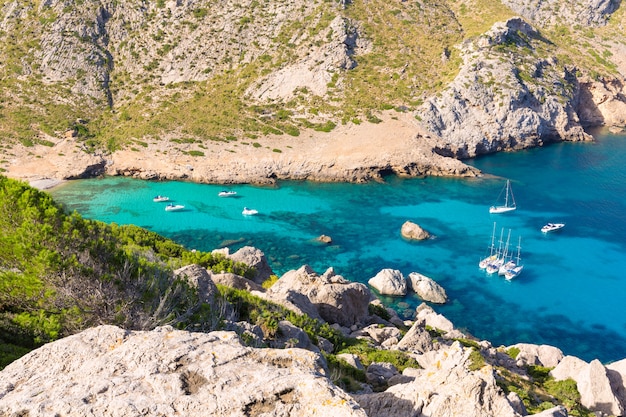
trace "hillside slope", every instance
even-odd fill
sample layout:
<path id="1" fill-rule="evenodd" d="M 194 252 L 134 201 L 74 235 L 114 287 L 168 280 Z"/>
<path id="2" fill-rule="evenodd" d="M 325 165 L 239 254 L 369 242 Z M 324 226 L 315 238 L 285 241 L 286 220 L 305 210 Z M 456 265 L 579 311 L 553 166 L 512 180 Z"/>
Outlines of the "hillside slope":
<path id="1" fill-rule="evenodd" d="M 250 147 L 280 151 L 299 146 L 294 137 L 339 141 L 338 126 L 353 144 L 375 124 L 385 124 L 404 115 L 414 120 L 413 134 L 401 138 L 407 151 L 415 138 L 427 163 L 409 156 L 398 165 L 419 165 L 412 172 L 422 174 L 432 162 L 431 149 L 444 156 L 466 157 L 482 153 L 540 145 L 548 141 L 589 139 L 580 128 L 589 125 L 625 126 L 626 120 L 624 93 L 625 56 L 624 13 L 619 1 L 544 2 L 422 1 L 391 3 L 378 0 L 291 2 L 262 1 L 228 2 L 189 1 L 63 2 L 52 0 L 44 2 L 0 1 L 0 74 L 2 158 L 0 168 L 9 173 L 39 147 L 49 148 L 44 158 L 55 156 L 71 167 L 74 153 L 96 155 L 100 161 L 79 163 L 78 173 L 66 174 L 65 178 L 102 172 L 115 163 L 116 151 L 133 151 L 137 162 L 159 151 L 166 162 L 182 155 L 188 160 L 178 166 L 209 165 L 224 154 L 210 155 L 215 148 L 232 153 Z M 296 176 L 314 179 L 325 177 L 296 167 L 264 169 L 260 161 L 252 171 L 270 171 L 243 175 L 237 182 Z M 188 172 L 156 171 L 140 163 L 115 166 L 109 173 L 129 172 L 146 177 L 189 178 Z M 290 157 L 271 155 L 272 164 L 282 167 L 291 164 Z M 392 162 L 379 158 L 368 169 L 385 171 Z M 259 158 L 247 156 L 228 163 L 227 170 Z M 296 154 L 313 155 L 316 147 L 297 148 Z M 325 175 L 334 180 L 350 180 L 351 174 Z M 193 180 L 225 182 L 208 174 Z M 353 169 L 346 164 L 340 172 Z M 509 20 L 519 14 L 523 20 Z"/>

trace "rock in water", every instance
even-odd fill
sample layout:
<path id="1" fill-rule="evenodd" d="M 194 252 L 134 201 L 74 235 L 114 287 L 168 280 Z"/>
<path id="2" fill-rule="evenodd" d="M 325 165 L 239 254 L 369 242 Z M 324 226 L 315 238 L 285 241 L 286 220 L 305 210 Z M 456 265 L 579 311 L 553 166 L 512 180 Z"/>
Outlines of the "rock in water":
<path id="1" fill-rule="evenodd" d="M 409 286 L 422 300 L 440 304 L 444 304 L 447 300 L 447 295 L 444 288 L 440 286 L 437 282 L 428 277 L 412 271 L 408 277 L 407 282 Z"/>
<path id="2" fill-rule="evenodd" d="M 404 296 L 407 292 L 407 285 L 406 280 L 403 275 L 399 270 L 387 269 L 383 269 L 375 276 L 368 281 L 368 283 L 383 295 L 391 295 Z"/>
<path id="3" fill-rule="evenodd" d="M 324 373 L 320 355 L 301 349 L 257 349 L 243 346 L 234 332 L 195 333 L 164 327 L 149 332 L 124 330 L 114 326 L 100 326 L 46 345 L 13 362 L 0 373 L 0 415 L 23 415 L 36 416 L 69 415 L 76 417 L 100 415 L 139 416 L 241 416 L 245 415 L 304 416 L 367 416 L 352 398 L 331 383 Z"/>
<path id="4" fill-rule="evenodd" d="M 404 238 L 412 240 L 424 240 L 430 238 L 430 233 L 425 230 L 418 225 L 410 221 L 406 221 L 402 226 L 401 230 L 401 234 Z"/>

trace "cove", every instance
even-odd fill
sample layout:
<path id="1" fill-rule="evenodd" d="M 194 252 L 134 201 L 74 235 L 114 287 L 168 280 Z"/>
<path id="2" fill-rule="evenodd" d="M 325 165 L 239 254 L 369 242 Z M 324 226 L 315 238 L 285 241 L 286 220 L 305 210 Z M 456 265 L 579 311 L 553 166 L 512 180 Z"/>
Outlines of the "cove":
<path id="1" fill-rule="evenodd" d="M 561 143 L 531 150 L 487 156 L 467 162 L 489 175 L 474 179 L 437 178 L 403 179 L 389 176 L 384 183 L 356 184 L 332 184 L 305 182 L 281 182 L 276 187 L 234 186 L 227 188 L 238 192 L 234 197 L 222 198 L 217 195 L 225 186 L 174 182 L 152 182 L 120 177 L 72 181 L 50 190 L 53 197 L 71 211 L 75 210 L 85 217 L 120 224 L 133 224 L 150 229 L 191 248 L 207 251 L 226 246 L 233 251 L 248 244 L 263 250 L 277 275 L 309 263 L 319 274 L 332 267 L 347 279 L 365 283 L 383 268 L 399 269 L 406 275 L 415 270 L 434 279 L 448 291 L 449 303 L 434 307 L 459 328 L 496 346 L 521 342 L 555 345 L 567 353 L 588 361 L 596 358 L 605 363 L 626 358 L 626 315 L 623 309 L 626 293 L 626 173 L 626 135 L 597 134 L 595 143 Z M 480 271 L 478 263 L 490 243 L 494 222 L 498 231 L 511 229 L 512 242 L 521 237 L 523 273 L 512 281 Z M 504 214 L 489 214 L 489 206 L 494 204 L 506 179 L 510 179 L 518 210 Z M 408 219 L 428 230 L 435 238 L 420 242 L 409 242 L 400 237 L 400 227 Z M 383 302 L 394 307 L 403 316 L 410 317 L 421 301 L 414 294 L 403 297 L 381 297 Z M 165 204 L 151 201 L 155 195 L 167 195 L 173 203 L 186 206 L 183 211 L 165 212 Z M 558 232 L 546 235 L 539 231 L 546 222 L 561 222 L 567 225 Z M 314 239 L 324 233 L 334 240 L 329 246 L 316 243 Z M 244 206 L 260 211 L 257 216 L 242 216 Z"/>

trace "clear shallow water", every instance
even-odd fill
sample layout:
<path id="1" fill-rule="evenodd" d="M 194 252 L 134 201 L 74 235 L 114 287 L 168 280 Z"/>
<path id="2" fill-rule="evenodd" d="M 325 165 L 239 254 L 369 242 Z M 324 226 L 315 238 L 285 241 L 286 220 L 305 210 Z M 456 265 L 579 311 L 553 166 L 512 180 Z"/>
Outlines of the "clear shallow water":
<path id="1" fill-rule="evenodd" d="M 216 196 L 223 186 L 172 182 L 152 182 L 121 178 L 94 179 L 71 182 L 50 191 L 54 198 L 88 218 L 145 227 L 192 248 L 207 250 L 229 245 L 233 251 L 247 244 L 264 250 L 276 274 L 308 264 L 321 273 L 331 266 L 347 279 L 364 283 L 383 268 L 399 269 L 406 275 L 414 270 L 432 277 L 447 289 L 449 304 L 433 307 L 454 322 L 456 326 L 496 345 L 523 342 L 556 345 L 566 353 L 588 360 L 597 358 L 604 362 L 626 358 L 626 277 L 626 163 L 626 137 L 603 135 L 594 143 L 579 144 L 565 143 L 534 150 L 490 156 L 469 163 L 492 175 L 470 180 L 440 178 L 410 179 L 388 178 L 386 184 L 321 184 L 305 182 L 283 182 L 277 187 L 232 186 L 239 196 L 224 199 Z M 510 283 L 499 276 L 488 276 L 476 266 L 490 244 L 494 220 L 500 228 L 512 229 L 512 241 L 522 238 L 523 273 Z M 497 215 L 488 214 L 504 183 L 503 177 L 510 178 L 518 207 L 515 212 Z M 417 223 L 436 236 L 432 240 L 408 243 L 399 236 L 400 227 L 407 219 Z M 411 295 L 400 298 L 381 297 L 409 316 L 422 301 Z M 152 198 L 159 193 L 186 207 L 182 212 L 164 212 L 165 203 L 153 203 Z M 547 222 L 566 222 L 565 229 L 545 236 L 538 230 Z M 321 234 L 332 236 L 333 244 L 325 247 L 312 241 Z M 244 217 L 241 213 L 244 206 L 259 210 L 259 216 Z"/>

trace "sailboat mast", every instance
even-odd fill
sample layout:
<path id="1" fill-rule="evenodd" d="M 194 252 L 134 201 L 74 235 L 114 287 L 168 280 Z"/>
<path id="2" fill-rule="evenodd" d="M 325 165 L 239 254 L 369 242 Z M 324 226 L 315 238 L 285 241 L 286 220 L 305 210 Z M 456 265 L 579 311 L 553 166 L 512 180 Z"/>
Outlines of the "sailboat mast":
<path id="1" fill-rule="evenodd" d="M 510 186 L 510 180 L 507 180 L 506 187 L 505 198 L 505 202 L 504 206 L 507 207 L 508 207 L 508 201 Z"/>

